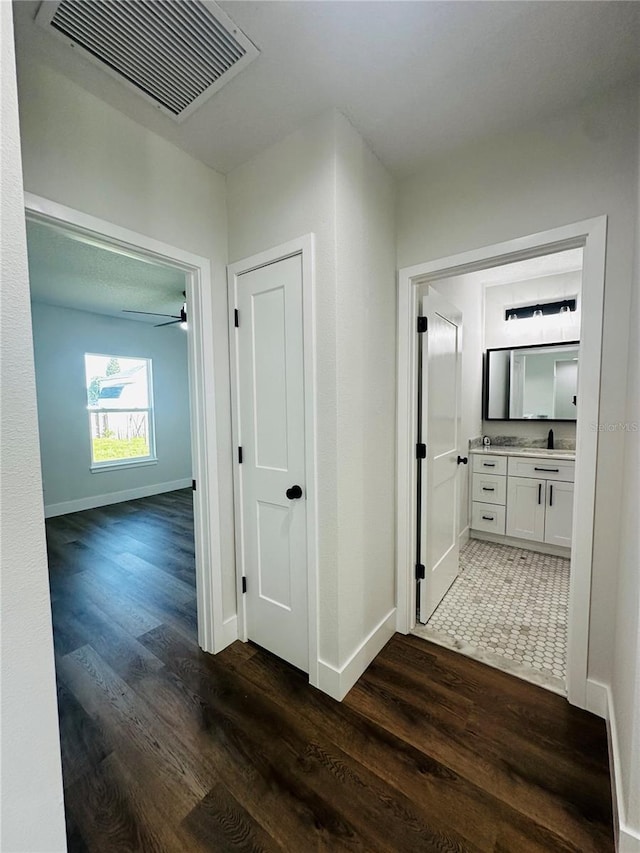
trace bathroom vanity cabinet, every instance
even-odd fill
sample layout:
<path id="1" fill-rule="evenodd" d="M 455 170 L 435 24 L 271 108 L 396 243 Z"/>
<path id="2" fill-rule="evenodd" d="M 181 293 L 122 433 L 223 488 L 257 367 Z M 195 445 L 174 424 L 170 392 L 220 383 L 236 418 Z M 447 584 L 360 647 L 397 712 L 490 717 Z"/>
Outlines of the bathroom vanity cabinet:
<path id="1" fill-rule="evenodd" d="M 522 449 L 472 450 L 471 513 L 471 535 L 517 544 L 514 540 L 523 540 L 522 545 L 532 547 L 531 543 L 542 543 L 555 549 L 569 549 L 571 545 L 575 461 L 571 453 L 537 451 L 540 455 Z"/>

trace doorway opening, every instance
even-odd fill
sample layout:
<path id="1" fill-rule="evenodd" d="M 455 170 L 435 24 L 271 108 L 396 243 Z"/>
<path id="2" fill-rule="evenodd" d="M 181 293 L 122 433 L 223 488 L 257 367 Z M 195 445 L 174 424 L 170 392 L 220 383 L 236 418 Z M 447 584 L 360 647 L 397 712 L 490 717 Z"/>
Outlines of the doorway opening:
<path id="1" fill-rule="evenodd" d="M 566 656 L 576 434 L 582 264 L 582 249 L 573 249 L 430 283 L 422 300 L 423 314 L 436 292 L 455 306 L 462 322 L 458 402 L 454 374 L 445 382 L 443 342 L 440 336 L 435 356 L 429 334 L 419 347 L 423 357 L 422 375 L 430 377 L 418 399 L 418 417 L 431 439 L 422 468 L 435 458 L 440 466 L 447 463 L 447 448 L 441 447 L 447 399 L 437 392 L 440 385 L 450 401 L 450 450 L 458 464 L 449 466 L 454 507 L 443 516 L 447 499 L 429 489 L 422 502 L 433 511 L 421 519 L 425 540 L 430 526 L 432 550 L 424 554 L 426 579 L 418 583 L 415 633 L 562 694 L 566 693 Z M 450 548 L 442 549 L 446 540 L 434 525 L 450 525 Z M 430 480 L 441 483 L 443 478 L 434 467 Z M 441 547 L 442 555 L 432 553 L 435 546 Z"/>
<path id="2" fill-rule="evenodd" d="M 42 473 L 55 639 L 66 631 L 78 639 L 61 643 L 67 654 L 84 638 L 107 637 L 103 651 L 109 660 L 122 643 L 144 658 L 136 638 L 141 627 L 170 621 L 194 643 L 197 635 L 195 549 L 193 523 L 191 431 L 185 273 L 177 268 L 132 256 L 47 223 L 26 218 Z"/>
<path id="3" fill-rule="evenodd" d="M 177 595 L 192 599 L 182 624 L 202 649 L 215 653 L 226 645 L 222 615 L 220 537 L 211 324 L 204 320 L 211 315 L 210 265 L 208 260 L 48 200 L 25 194 L 33 297 L 37 371 L 41 365 L 39 411 L 43 446 L 44 500 L 52 528 L 69 513 L 87 509 L 96 516 L 95 538 L 107 560 L 109 546 L 99 519 L 115 518 L 114 532 L 127 519 L 115 517 L 135 498 L 148 503 L 140 525 L 153 540 L 162 540 L 162 524 L 170 519 L 171 533 L 166 535 L 164 557 L 188 560 L 191 550 L 191 568 L 174 566 L 190 587 Z M 125 572 L 143 571 L 144 553 L 131 555 Z M 176 582 L 160 576 L 167 589 Z"/>
<path id="4" fill-rule="evenodd" d="M 537 585 L 544 597 L 541 573 L 549 581 L 554 597 L 567 614 L 566 693 L 571 703 L 587 708 L 587 659 L 597 434 L 590 426 L 598 419 L 602 306 L 606 217 L 599 218 L 401 270 L 399 293 L 398 508 L 398 631 L 421 631 L 420 621 L 451 630 L 449 641 L 464 653 L 489 628 L 475 624 L 475 637 L 469 626 L 453 625 L 445 595 L 441 609 L 430 603 L 430 612 L 419 613 L 421 587 L 427 586 L 434 559 L 445 553 L 442 529 L 462 555 L 463 572 L 452 586 L 449 601 L 460 618 L 461 602 L 453 599 L 466 583 L 470 588 L 469 624 L 485 609 L 496 609 L 484 654 L 491 656 L 490 642 L 494 651 L 512 649 L 512 662 L 535 676 L 536 663 L 549 668 L 540 680 L 549 688 L 565 693 L 560 666 L 564 637 L 551 637 L 555 653 L 530 654 L 525 641 L 518 649 L 511 626 L 497 608 L 495 596 L 482 604 L 491 584 L 489 567 L 505 572 L 505 585 L 513 590 L 508 611 L 525 611 L 520 626 L 533 636 L 549 615 L 548 601 L 541 608 L 522 591 Z M 457 518 L 447 518 L 428 542 L 428 526 L 421 531 L 425 560 L 414 559 L 419 517 L 416 511 L 420 459 L 416 460 L 420 339 L 418 320 L 425 295 L 437 290 L 461 309 L 463 350 L 472 359 L 454 419 L 467 430 L 452 430 L 457 448 L 450 461 L 457 469 Z M 518 348 L 513 337 L 499 343 L 486 332 L 498 305 L 507 300 L 509 309 L 525 308 L 534 278 L 551 284 L 564 258 L 564 272 L 573 274 L 581 288 L 575 293 L 581 312 L 562 313 L 555 327 L 544 318 L 542 340 L 527 336 L 535 330 L 520 326 Z M 525 355 L 532 358 L 539 344 L 555 344 L 540 361 L 548 362 L 559 388 L 575 368 L 565 373 L 564 361 L 580 358 L 576 401 L 577 423 L 544 409 L 541 397 L 532 403 L 527 389 L 527 408 L 520 418 L 516 367 Z M 493 419 L 483 398 L 483 353 L 488 349 L 510 351 L 515 414 Z M 501 324 L 493 330 L 514 336 L 519 319 L 509 320 L 503 304 Z M 429 470 L 424 471 L 421 512 L 429 520 Z M 470 303 L 460 298 L 463 288 L 475 279 L 486 286 L 467 290 Z M 539 286 L 533 308 L 549 300 Z M 579 354 L 568 353 L 570 342 L 579 338 Z M 483 450 L 482 436 L 494 441 L 490 450 Z M 441 512 L 442 502 L 431 502 L 431 512 Z M 529 525 L 525 510 L 532 509 L 533 526 Z M 529 373 L 541 372 L 534 362 Z M 548 448 L 553 430 L 554 449 Z"/>

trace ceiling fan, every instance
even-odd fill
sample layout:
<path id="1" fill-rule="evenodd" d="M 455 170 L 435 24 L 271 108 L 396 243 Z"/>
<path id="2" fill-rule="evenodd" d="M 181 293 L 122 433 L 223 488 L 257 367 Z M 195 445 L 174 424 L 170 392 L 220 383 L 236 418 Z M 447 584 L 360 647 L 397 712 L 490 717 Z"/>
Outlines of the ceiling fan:
<path id="1" fill-rule="evenodd" d="M 165 313 L 161 313 L 144 311 L 138 311 L 127 309 L 122 309 L 122 313 L 131 313 L 142 314 L 150 316 L 165 317 L 173 318 L 166 322 L 154 325 L 155 328 L 173 325 L 179 323 L 186 329 L 187 325 L 187 303 L 185 301 L 180 309 L 180 315 L 170 315 Z M 186 292 L 183 290 L 183 297 L 186 297 Z"/>

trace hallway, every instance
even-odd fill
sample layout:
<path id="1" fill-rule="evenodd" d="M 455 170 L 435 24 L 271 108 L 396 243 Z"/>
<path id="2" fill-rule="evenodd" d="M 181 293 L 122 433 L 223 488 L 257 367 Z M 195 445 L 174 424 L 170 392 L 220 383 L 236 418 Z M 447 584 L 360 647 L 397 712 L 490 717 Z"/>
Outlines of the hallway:
<path id="1" fill-rule="evenodd" d="M 69 851 L 238 851 L 242 850 L 481 851 L 613 851 L 613 839 L 606 737 L 604 721 L 569 706 L 562 698 L 416 637 L 395 636 L 341 704 L 309 686 L 303 674 L 254 645 L 235 643 L 215 658 L 200 652 L 196 641 L 191 492 L 181 491 L 51 519 L 47 521 Z"/>

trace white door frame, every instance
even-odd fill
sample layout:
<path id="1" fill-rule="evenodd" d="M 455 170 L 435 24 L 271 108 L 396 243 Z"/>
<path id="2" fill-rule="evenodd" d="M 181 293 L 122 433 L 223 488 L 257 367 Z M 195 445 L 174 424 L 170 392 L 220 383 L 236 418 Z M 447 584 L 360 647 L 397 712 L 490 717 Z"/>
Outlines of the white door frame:
<path id="1" fill-rule="evenodd" d="M 568 700 L 574 705 L 587 708 L 587 674 L 598 431 L 592 428 L 599 420 L 603 307 L 607 218 L 603 215 L 595 218 L 401 269 L 398 284 L 397 483 L 397 626 L 398 632 L 407 633 L 415 626 L 415 583 L 414 578 L 416 466 L 415 461 L 416 425 L 416 328 L 418 287 L 430 281 L 463 274 L 572 248 L 584 247 L 583 258 L 581 328 L 581 368 L 579 372 L 578 401 L 580 416 L 577 426 L 577 436 L 573 525 L 572 566 L 570 585 L 567 675 Z"/>
<path id="2" fill-rule="evenodd" d="M 185 273 L 187 300 L 190 308 L 188 343 L 192 469 L 197 488 L 194 497 L 194 522 L 196 569 L 198 642 L 203 651 L 214 653 L 222 650 L 230 642 L 223 628 L 222 594 L 222 571 L 215 401 L 212 288 L 210 260 L 112 223 L 30 193 L 25 193 L 25 206 L 27 218 L 74 233 L 84 242 L 148 261 L 171 265 Z"/>
<path id="3" fill-rule="evenodd" d="M 238 344 L 234 321 L 238 276 L 296 255 L 301 255 L 302 267 L 303 335 L 305 437 L 305 480 L 307 540 L 309 662 L 309 683 L 319 687 L 318 634 L 318 541 L 316 464 L 316 356 L 314 310 L 315 277 L 314 260 L 314 234 L 308 234 L 229 265 L 227 269 L 232 411 L 232 431 L 234 452 L 243 445 L 242 438 L 239 403 Z M 236 556 L 236 582 L 238 606 L 238 638 L 247 642 L 246 604 L 242 589 L 242 580 L 245 575 L 243 542 L 242 482 L 236 456 L 234 464 L 234 500 Z"/>

